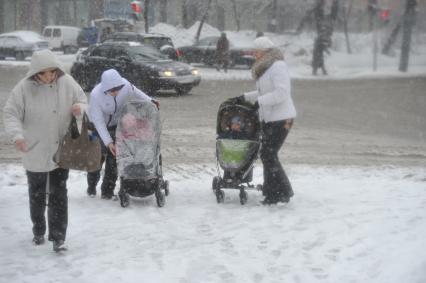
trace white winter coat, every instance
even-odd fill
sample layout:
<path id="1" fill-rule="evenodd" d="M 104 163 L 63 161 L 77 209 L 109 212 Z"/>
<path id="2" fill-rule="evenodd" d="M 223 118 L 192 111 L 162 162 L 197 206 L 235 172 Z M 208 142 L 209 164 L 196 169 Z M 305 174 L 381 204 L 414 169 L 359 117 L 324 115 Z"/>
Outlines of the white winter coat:
<path id="1" fill-rule="evenodd" d="M 259 107 L 259 117 L 260 121 L 269 122 L 278 121 L 296 117 L 296 110 L 294 106 L 291 94 L 291 84 L 288 69 L 286 63 L 282 60 L 277 60 L 256 80 L 256 86 L 257 90 L 245 93 L 244 94 L 246 100 L 253 103 L 258 101 Z"/>
<path id="2" fill-rule="evenodd" d="M 14 88 L 5 105 L 3 114 L 6 133 L 9 134 L 13 142 L 19 139 L 24 139 L 30 150 L 22 154 L 24 168 L 29 171 L 36 172 L 48 172 L 58 167 L 53 161 L 53 157 L 57 150 L 60 141 L 67 132 L 72 116 L 71 109 L 74 104 L 79 104 L 83 114 L 87 105 L 87 99 L 85 93 L 72 77 L 64 72 L 60 64 L 51 51 L 45 50 L 34 53 L 31 62 L 30 68 L 25 78 L 20 81 Z M 33 76 L 39 72 L 49 68 L 57 68 L 61 70 L 60 75 L 54 83 L 46 85 L 40 83 L 33 79 Z"/>
<path id="3" fill-rule="evenodd" d="M 120 110 L 129 97 L 137 97 L 142 99 L 151 101 L 152 99 L 125 79 L 121 77 L 117 71 L 110 69 L 103 73 L 101 81 L 91 92 L 89 106 L 89 116 L 104 144 L 107 145 L 113 142 L 112 138 L 107 129 L 108 127 L 117 125 Z M 120 90 L 118 95 L 114 97 L 104 92 L 110 89 L 121 85 L 125 86 Z"/>

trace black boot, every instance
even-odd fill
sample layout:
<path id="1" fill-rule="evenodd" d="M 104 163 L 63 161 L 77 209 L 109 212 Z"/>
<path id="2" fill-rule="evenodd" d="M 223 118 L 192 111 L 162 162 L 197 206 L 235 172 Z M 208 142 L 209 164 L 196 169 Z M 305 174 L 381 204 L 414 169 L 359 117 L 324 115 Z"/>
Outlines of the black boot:
<path id="1" fill-rule="evenodd" d="M 96 187 L 91 187 L 90 185 L 87 189 L 87 192 L 88 196 L 92 197 L 96 196 Z"/>
<path id="2" fill-rule="evenodd" d="M 32 241 L 34 245 L 40 245 L 44 244 L 45 240 L 44 236 L 42 235 L 38 235 L 40 236 L 34 236 L 33 240 Z"/>

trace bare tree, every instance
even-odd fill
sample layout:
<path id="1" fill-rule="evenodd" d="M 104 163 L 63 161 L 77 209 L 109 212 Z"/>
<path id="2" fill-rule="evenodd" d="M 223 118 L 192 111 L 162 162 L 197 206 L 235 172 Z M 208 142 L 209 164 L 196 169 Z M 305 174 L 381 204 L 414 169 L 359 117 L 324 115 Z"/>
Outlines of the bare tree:
<path id="1" fill-rule="evenodd" d="M 236 0 L 231 0 L 232 4 L 233 12 L 236 23 L 236 30 L 239 31 L 240 29 L 240 16 L 237 10 L 237 5 Z"/>
<path id="2" fill-rule="evenodd" d="M 384 45 L 383 49 L 382 50 L 382 54 L 387 55 L 389 55 L 392 46 L 396 40 L 401 28 L 401 22 L 398 22 L 394 28 L 393 28 L 391 33 L 389 36 L 389 37 Z"/>
<path id="3" fill-rule="evenodd" d="M 277 19 L 278 9 L 278 5 L 277 0 L 272 0 L 269 7 L 269 16 L 270 20 L 268 24 L 268 31 L 272 32 L 276 32 L 277 30 L 277 26 L 278 22 Z"/>
<path id="4" fill-rule="evenodd" d="M 182 3 L 182 9 L 181 7 L 182 15 L 182 23 L 184 28 L 188 28 L 189 26 L 188 18 L 187 7 L 187 2 L 188 4 L 187 0 L 183 0 Z"/>
<path id="5" fill-rule="evenodd" d="M 144 19 L 145 33 L 149 33 L 149 27 L 148 16 L 149 12 L 150 0 L 145 0 L 144 2 L 143 17 Z"/>
<path id="6" fill-rule="evenodd" d="M 352 10 L 353 4 L 353 0 L 349 0 L 348 7 L 345 7 L 344 11 L 343 12 L 343 25 L 345 38 L 347 50 L 347 53 L 350 54 L 352 53 L 351 48 L 348 30 L 348 21 Z"/>
<path id="7" fill-rule="evenodd" d="M 415 9 L 417 4 L 417 0 L 406 0 L 405 12 L 403 18 L 403 34 L 401 52 L 399 70 L 405 72 L 408 70 L 409 56 L 411 45 L 411 41 L 412 29 L 415 23 Z"/>
<path id="8" fill-rule="evenodd" d="M 205 21 L 207 18 L 210 8 L 212 0 L 208 0 L 208 2 L 206 8 L 200 21 L 199 28 L 198 26 L 197 32 L 195 38 L 195 40 L 197 43 L 200 37 L 201 31 Z"/>
<path id="9" fill-rule="evenodd" d="M 160 19 L 160 22 L 167 23 L 167 12 L 168 0 L 161 0 L 157 3 L 159 3 Z"/>

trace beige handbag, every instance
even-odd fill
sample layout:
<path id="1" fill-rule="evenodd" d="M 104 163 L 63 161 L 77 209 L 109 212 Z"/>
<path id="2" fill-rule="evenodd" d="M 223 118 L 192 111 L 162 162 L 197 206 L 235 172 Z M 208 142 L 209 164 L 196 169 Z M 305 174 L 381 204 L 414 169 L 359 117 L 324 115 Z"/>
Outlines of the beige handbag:
<path id="1" fill-rule="evenodd" d="M 100 142 L 98 136 L 94 139 L 89 139 L 88 127 L 89 121 L 87 115 L 84 113 L 81 131 L 79 134 L 76 119 L 73 115 L 68 131 L 60 143 L 58 149 L 53 158 L 54 162 L 61 168 L 78 170 L 90 172 L 99 170 L 101 167 L 101 159 L 102 155 Z"/>

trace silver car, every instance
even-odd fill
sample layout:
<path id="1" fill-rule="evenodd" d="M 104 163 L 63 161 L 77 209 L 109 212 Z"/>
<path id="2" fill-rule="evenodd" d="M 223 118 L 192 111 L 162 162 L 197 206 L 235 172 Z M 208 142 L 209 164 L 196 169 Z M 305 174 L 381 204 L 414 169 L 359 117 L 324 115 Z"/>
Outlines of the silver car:
<path id="1" fill-rule="evenodd" d="M 48 42 L 44 39 L 38 33 L 30 31 L 16 31 L 12 32 L 0 34 L 0 59 L 3 59 L 7 57 L 14 57 L 18 61 L 25 60 L 26 57 L 31 56 L 34 51 L 48 48 Z"/>

